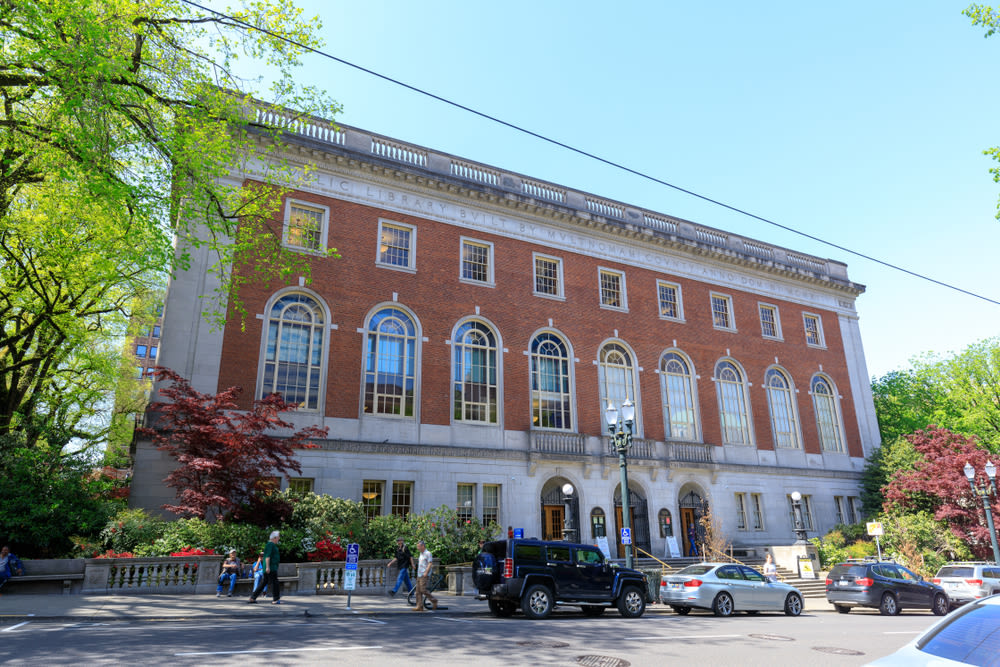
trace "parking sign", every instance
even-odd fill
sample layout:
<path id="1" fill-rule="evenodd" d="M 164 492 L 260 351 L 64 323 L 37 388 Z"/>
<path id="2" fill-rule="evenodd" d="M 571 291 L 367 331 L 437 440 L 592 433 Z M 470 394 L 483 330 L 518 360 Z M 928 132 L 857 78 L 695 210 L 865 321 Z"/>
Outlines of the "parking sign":
<path id="1" fill-rule="evenodd" d="M 632 545 L 631 530 L 632 529 L 623 527 L 621 530 L 621 541 L 623 545 Z"/>

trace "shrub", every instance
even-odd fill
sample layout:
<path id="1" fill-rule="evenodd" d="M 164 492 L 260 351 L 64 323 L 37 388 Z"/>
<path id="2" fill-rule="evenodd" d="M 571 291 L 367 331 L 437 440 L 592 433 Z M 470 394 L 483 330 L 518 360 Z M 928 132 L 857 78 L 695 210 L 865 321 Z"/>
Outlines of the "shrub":
<path id="1" fill-rule="evenodd" d="M 159 518 L 151 515 L 141 509 L 125 509 L 112 516 L 99 535 L 106 549 L 122 552 L 127 551 L 133 551 L 136 547 L 150 543 L 162 534 L 166 522 Z"/>

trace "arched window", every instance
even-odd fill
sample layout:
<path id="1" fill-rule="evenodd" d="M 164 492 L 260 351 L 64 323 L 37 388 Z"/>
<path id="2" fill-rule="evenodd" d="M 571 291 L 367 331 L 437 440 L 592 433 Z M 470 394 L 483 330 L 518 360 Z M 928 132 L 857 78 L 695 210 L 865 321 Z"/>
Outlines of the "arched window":
<path id="1" fill-rule="evenodd" d="M 552 333 L 541 333 L 532 340 L 531 349 L 532 427 L 569 430 L 573 429 L 571 406 L 571 398 L 568 349 L 564 341 Z"/>
<path id="2" fill-rule="evenodd" d="M 484 323 L 477 321 L 467 321 L 458 327 L 454 339 L 453 375 L 454 417 L 456 421 L 477 422 L 495 424 L 498 420 L 497 338 L 493 330 Z"/>
<path id="3" fill-rule="evenodd" d="M 324 367 L 324 310 L 316 300 L 307 294 L 292 292 L 283 295 L 275 300 L 268 313 L 264 359 L 259 396 L 279 393 L 286 402 L 297 404 L 300 410 L 315 411 L 319 409 L 320 388 Z"/>
<path id="4" fill-rule="evenodd" d="M 811 389 L 816 416 L 821 448 L 825 451 L 844 453 L 845 449 L 839 409 L 839 401 L 835 387 L 830 379 L 825 376 L 817 374 L 812 378 Z"/>
<path id="5" fill-rule="evenodd" d="M 603 416 L 610 400 L 619 410 L 626 398 L 631 400 L 636 407 L 635 430 L 638 434 L 639 413 L 635 388 L 635 374 L 631 356 L 627 349 L 618 343 L 609 343 L 601 349 L 599 359 L 599 393 L 601 401 L 599 408 L 599 414 Z"/>
<path id="6" fill-rule="evenodd" d="M 606 518 L 603 509 L 599 507 L 595 507 L 591 512 L 590 519 L 591 519 L 592 537 L 594 539 L 606 536 Z"/>
<path id="7" fill-rule="evenodd" d="M 716 363 L 715 375 L 719 405 L 723 442 L 729 444 L 747 445 L 752 444 L 746 385 L 744 376 L 739 367 L 731 361 L 725 360 Z"/>
<path id="8" fill-rule="evenodd" d="M 688 361 L 678 352 L 667 352 L 661 358 L 660 365 L 665 416 L 664 420 L 667 438 L 692 441 L 698 440 L 693 377 Z"/>
<path id="9" fill-rule="evenodd" d="M 367 346 L 365 366 L 364 414 L 413 417 L 415 400 L 415 372 L 417 348 L 416 327 L 411 317 L 402 309 L 390 307 L 379 310 L 371 317 L 367 330 Z"/>
<path id="10" fill-rule="evenodd" d="M 775 446 L 782 448 L 800 448 L 799 430 L 797 422 L 794 395 L 790 379 L 781 369 L 771 368 L 766 372 L 765 381 Z"/>
<path id="11" fill-rule="evenodd" d="M 671 513 L 667 509 L 663 508 L 658 512 L 658 522 L 661 539 L 673 536 L 673 529 Z"/>

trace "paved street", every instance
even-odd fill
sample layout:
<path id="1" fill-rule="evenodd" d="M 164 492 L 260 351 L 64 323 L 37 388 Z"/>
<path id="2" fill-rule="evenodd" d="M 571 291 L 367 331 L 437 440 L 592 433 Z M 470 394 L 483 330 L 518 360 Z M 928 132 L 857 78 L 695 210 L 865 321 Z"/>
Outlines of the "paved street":
<path id="1" fill-rule="evenodd" d="M 484 603 L 468 598 L 441 597 L 448 610 L 415 614 L 399 599 L 357 598 L 348 612 L 345 598 L 288 597 L 282 606 L 244 604 L 243 600 L 197 596 L 154 596 L 105 598 L 74 596 L 9 596 L 0 597 L 0 660 L 6 664 L 77 664 L 288 665 L 311 664 L 394 665 L 421 662 L 438 665 L 658 665 L 679 660 L 686 664 L 781 665 L 860 665 L 894 651 L 936 620 L 930 613 L 908 612 L 897 618 L 866 611 L 838 615 L 823 601 L 810 601 L 806 613 L 795 619 L 779 614 L 741 615 L 725 620 L 697 611 L 684 618 L 652 604 L 643 618 L 628 620 L 611 611 L 598 618 L 587 618 L 572 608 L 561 609 L 546 621 L 530 621 L 519 615 L 503 620 L 488 615 Z M 26 604 L 49 597 L 50 609 L 32 617 L 11 613 L 12 602 Z M 66 612 L 77 616 L 56 616 L 54 598 L 75 597 Z"/>

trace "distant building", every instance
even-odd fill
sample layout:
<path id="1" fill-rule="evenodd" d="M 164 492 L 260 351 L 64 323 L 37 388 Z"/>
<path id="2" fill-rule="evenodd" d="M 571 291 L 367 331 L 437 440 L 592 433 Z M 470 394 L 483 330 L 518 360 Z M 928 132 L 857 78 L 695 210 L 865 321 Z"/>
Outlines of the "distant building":
<path id="1" fill-rule="evenodd" d="M 148 325 L 143 325 L 138 334 L 132 338 L 131 343 L 136 362 L 136 377 L 141 378 L 151 377 L 153 369 L 158 365 L 157 359 L 159 354 L 160 340 L 163 322 L 163 305 L 158 307 L 155 323 Z"/>
<path id="2" fill-rule="evenodd" d="M 812 535 L 859 518 L 859 480 L 865 457 L 878 445 L 878 430 L 854 302 L 865 289 L 849 280 L 845 265 L 357 129 L 310 121 L 290 124 L 285 158 L 314 168 L 311 184 L 287 195 L 273 230 L 312 264 L 312 280 L 274 289 L 255 283 L 241 292 L 249 313 L 244 331 L 236 321 L 218 331 L 202 316 L 202 296 L 211 292 L 210 256 L 195 248 L 190 271 L 179 272 L 169 287 L 159 363 L 188 378 L 197 390 L 212 393 L 239 384 L 248 401 L 276 391 L 299 405 L 294 422 L 329 426 L 330 439 L 301 454 L 302 475 L 286 484 L 364 502 L 370 515 L 414 513 L 447 504 L 464 516 L 521 528 L 526 536 L 560 538 L 567 520 L 585 542 L 607 534 L 613 550 L 622 525 L 618 457 L 610 452 L 604 416 L 607 404 L 635 403 L 635 440 L 627 461 L 634 543 L 657 555 L 688 550 L 689 529 L 709 507 L 737 547 L 793 541 L 790 493 L 803 493 L 806 528 Z M 149 443 L 139 443 L 131 502 L 154 510 L 174 497 L 161 483 L 171 463 Z M 560 490 L 567 481 L 575 488 L 567 503 Z M 262 113 L 261 118 L 281 123 L 280 112 Z M 322 256 L 336 246 L 342 259 Z"/>

